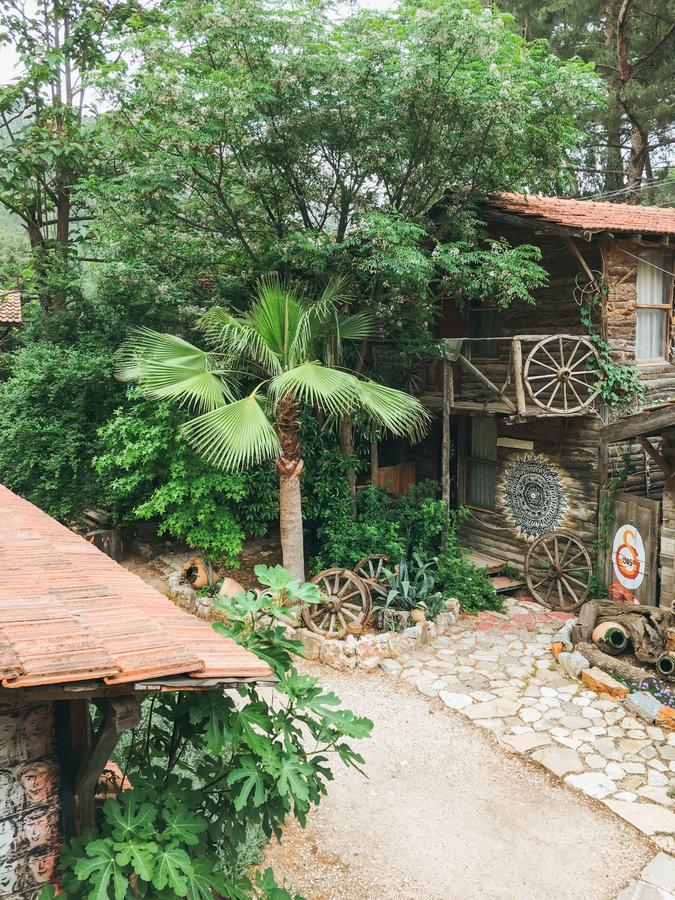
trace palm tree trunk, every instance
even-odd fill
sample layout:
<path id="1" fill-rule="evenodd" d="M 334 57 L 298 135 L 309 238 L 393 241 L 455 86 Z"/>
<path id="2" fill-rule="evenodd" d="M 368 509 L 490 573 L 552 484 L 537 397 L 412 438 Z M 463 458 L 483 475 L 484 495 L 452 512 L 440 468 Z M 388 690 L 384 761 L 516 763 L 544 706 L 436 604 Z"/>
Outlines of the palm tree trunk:
<path id="1" fill-rule="evenodd" d="M 280 488 L 280 531 L 283 565 L 292 577 L 304 581 L 305 576 L 302 509 L 300 481 L 298 476 L 287 477 L 280 474 L 279 484 Z"/>
<path id="2" fill-rule="evenodd" d="M 300 479 L 304 466 L 302 455 L 302 448 L 297 417 L 298 404 L 288 395 L 281 402 L 278 407 L 276 426 L 281 446 L 281 455 L 276 462 L 276 468 L 279 476 L 280 532 L 283 565 L 292 577 L 304 581 L 305 575 L 302 506 Z"/>

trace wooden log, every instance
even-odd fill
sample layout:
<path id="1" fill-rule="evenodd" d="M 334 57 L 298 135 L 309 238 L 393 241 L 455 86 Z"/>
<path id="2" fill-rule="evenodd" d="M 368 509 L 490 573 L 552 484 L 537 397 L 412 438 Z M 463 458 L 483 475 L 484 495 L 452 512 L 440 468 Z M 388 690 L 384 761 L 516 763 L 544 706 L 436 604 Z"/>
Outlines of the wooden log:
<path id="1" fill-rule="evenodd" d="M 448 360 L 443 360 L 443 397 L 442 420 L 442 459 L 441 463 L 442 469 L 441 477 L 442 491 L 442 499 L 446 510 L 450 510 L 450 493 L 451 489 L 450 476 L 450 453 L 451 449 L 450 428 L 450 412 L 454 398 L 453 393 L 453 374 L 451 365 Z"/>
<path id="2" fill-rule="evenodd" d="M 522 344 L 519 340 L 512 340 L 513 365 L 514 383 L 516 399 L 516 404 L 518 415 L 524 417 L 526 412 L 526 405 L 523 376 L 523 367 Z"/>
<path id="3" fill-rule="evenodd" d="M 604 671 L 614 674 L 635 684 L 640 685 L 647 677 L 658 678 L 657 673 L 653 670 L 636 666 L 619 657 L 610 656 L 589 643 L 581 642 L 575 648 L 583 654 L 592 666 L 596 666 Z"/>

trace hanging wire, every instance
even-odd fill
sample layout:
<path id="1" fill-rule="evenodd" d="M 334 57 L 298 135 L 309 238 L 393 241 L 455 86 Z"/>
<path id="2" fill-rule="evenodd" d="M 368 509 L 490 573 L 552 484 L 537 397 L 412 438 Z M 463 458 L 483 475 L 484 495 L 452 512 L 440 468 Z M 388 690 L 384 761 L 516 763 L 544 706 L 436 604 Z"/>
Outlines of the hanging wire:
<path id="1" fill-rule="evenodd" d="M 625 254 L 667 275 L 672 278 L 675 277 L 675 275 L 672 270 L 668 270 L 662 267 L 650 262 L 643 257 L 630 252 L 622 248 L 618 248 Z M 658 251 L 659 247 L 653 248 Z"/>

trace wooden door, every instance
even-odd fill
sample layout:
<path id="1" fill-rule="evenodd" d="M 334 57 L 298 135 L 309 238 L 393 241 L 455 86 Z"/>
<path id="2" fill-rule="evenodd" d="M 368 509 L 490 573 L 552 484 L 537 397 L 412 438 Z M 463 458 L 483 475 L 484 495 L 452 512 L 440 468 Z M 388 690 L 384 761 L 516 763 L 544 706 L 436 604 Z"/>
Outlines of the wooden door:
<path id="1" fill-rule="evenodd" d="M 636 602 L 646 605 L 658 605 L 659 528 L 661 501 L 639 497 L 619 491 L 609 502 L 609 527 L 604 554 L 604 573 L 612 595 Z M 604 501 L 601 508 L 605 508 Z"/>

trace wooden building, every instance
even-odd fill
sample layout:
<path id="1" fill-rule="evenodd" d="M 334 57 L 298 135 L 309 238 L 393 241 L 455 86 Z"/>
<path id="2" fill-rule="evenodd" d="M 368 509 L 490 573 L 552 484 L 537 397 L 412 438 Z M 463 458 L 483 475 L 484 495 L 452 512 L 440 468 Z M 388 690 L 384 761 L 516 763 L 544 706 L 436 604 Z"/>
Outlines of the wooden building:
<path id="1" fill-rule="evenodd" d="M 646 392 L 645 409 L 675 397 L 675 350 L 673 328 L 673 252 L 675 241 L 675 209 L 505 194 L 486 202 L 481 212 L 491 234 L 513 243 L 539 246 L 549 283 L 535 292 L 535 305 L 515 302 L 505 311 L 485 303 L 460 313 L 453 298 L 444 299 L 439 336 L 445 339 L 446 360 L 428 366 L 421 399 L 437 415 L 433 439 L 411 452 L 418 476 L 441 479 L 449 503 L 470 510 L 462 530 L 465 543 L 497 564 L 509 563 L 522 570 L 529 546 L 541 534 L 563 531 L 581 541 L 599 573 L 620 592 L 621 581 L 611 562 L 614 531 L 626 523 L 629 549 L 638 539 L 641 576 L 632 596 L 645 603 L 673 602 L 672 580 L 659 582 L 659 532 L 662 527 L 664 472 L 659 462 L 659 435 L 650 440 L 649 429 L 620 441 L 602 440 L 602 428 L 618 416 L 603 404 L 597 390 L 597 350 L 580 315 L 594 296 L 593 328 L 610 345 L 613 360 L 636 367 Z"/>
<path id="2" fill-rule="evenodd" d="M 271 670 L 260 659 L 214 631 L 208 623 L 187 614 L 92 545 L 0 485 L 0 715 L 0 899 L 25 900 L 37 897 L 44 885 L 55 881 L 60 842 L 93 823 L 95 786 L 121 734 L 139 723 L 140 699 L 153 691 L 230 689 L 247 682 L 274 682 Z M 89 702 L 96 703 L 103 722 L 92 734 Z"/>

